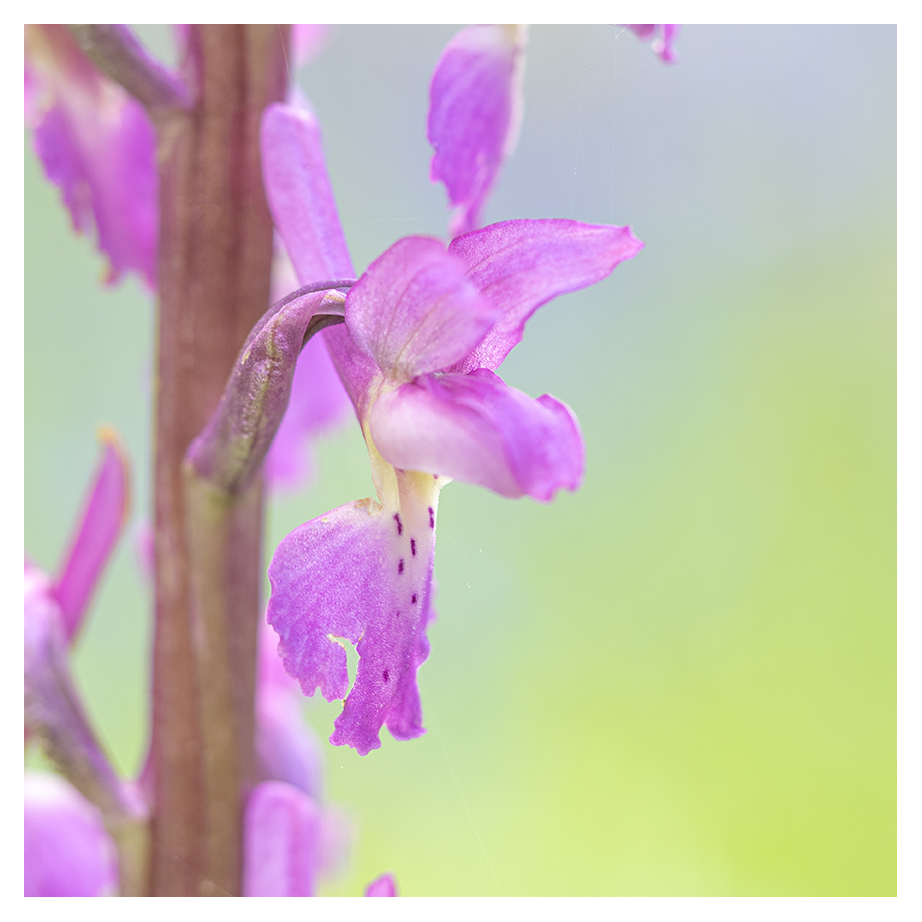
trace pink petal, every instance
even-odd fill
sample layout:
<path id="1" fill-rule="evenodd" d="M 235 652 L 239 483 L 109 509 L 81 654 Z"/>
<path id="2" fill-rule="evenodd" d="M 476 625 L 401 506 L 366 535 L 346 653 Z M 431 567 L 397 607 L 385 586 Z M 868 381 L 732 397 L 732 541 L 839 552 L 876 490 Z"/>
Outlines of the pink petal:
<path id="1" fill-rule="evenodd" d="M 486 368 L 469 374 L 429 375 L 381 396 L 373 406 L 370 417 L 371 436 L 383 457 L 398 468 L 434 473 L 488 487 L 503 496 L 514 498 L 527 494 L 538 500 L 549 501 L 558 489 L 576 490 L 581 483 L 584 466 L 584 448 L 577 420 L 568 406 L 545 394 L 536 400 L 509 386 Z"/>
<path id="2" fill-rule="evenodd" d="M 275 102 L 264 111 L 261 128 L 261 145 L 264 179 L 270 208 L 298 277 L 303 284 L 333 279 L 355 277 L 326 169 L 319 126 L 313 111 Z"/>
<path id="3" fill-rule="evenodd" d="M 318 687 L 327 700 L 347 697 L 330 742 L 350 745 L 363 755 L 381 746 L 378 733 L 384 723 L 396 739 L 411 739 L 424 733 L 415 672 L 429 653 L 425 630 L 430 616 L 438 482 L 430 476 L 397 473 L 399 500 L 392 506 L 382 506 L 369 500 L 351 503 L 297 528 L 281 542 L 268 569 L 272 590 L 266 617 L 281 638 L 279 647 L 287 672 L 299 679 L 304 693 L 311 696 Z M 355 644 L 360 658 L 351 692 L 343 640 Z"/>
<path id="4" fill-rule="evenodd" d="M 61 777 L 44 773 L 26 772 L 24 783 L 24 896 L 98 896 L 113 894 L 117 885 L 117 864 L 113 845 L 105 830 L 98 810 Z"/>
<path id="5" fill-rule="evenodd" d="M 653 40 L 651 44 L 651 50 L 660 57 L 664 63 L 675 63 L 678 57 L 674 45 L 680 26 L 673 24 L 646 24 L 644 25 L 627 25 L 623 27 L 630 30 L 643 42 Z"/>
<path id="6" fill-rule="evenodd" d="M 62 609 L 64 633 L 70 641 L 78 631 L 90 599 L 127 519 L 129 503 L 129 480 L 128 463 L 114 430 L 103 429 L 100 434 L 102 441 L 102 452 L 92 484 L 86 495 L 83 510 L 75 526 L 69 550 L 62 560 L 60 573 L 50 591 Z"/>
<path id="7" fill-rule="evenodd" d="M 292 785 L 277 781 L 264 781 L 256 786 L 249 795 L 244 816 L 244 896 L 313 896 L 321 857 L 321 811 L 312 799 Z"/>
<path id="8" fill-rule="evenodd" d="M 322 50 L 328 38 L 331 27 L 327 25 L 305 24 L 293 24 L 291 28 L 291 35 L 292 51 L 296 66 L 300 66 L 310 60 Z"/>
<path id="9" fill-rule="evenodd" d="M 435 70 L 430 88 L 430 107 L 428 117 L 428 138 L 435 151 L 430 172 L 431 181 L 444 181 L 455 214 L 452 225 L 452 237 L 479 226 L 480 212 L 500 168 L 515 146 L 521 120 L 525 30 L 523 26 L 479 25 L 466 27 L 454 36 L 443 51 Z"/>
<path id="10" fill-rule="evenodd" d="M 261 148 L 264 182 L 272 217 L 302 285 L 323 280 L 355 277 L 326 169 L 319 124 L 314 113 L 307 108 L 278 103 L 266 108 L 261 127 Z M 353 343 L 347 331 L 340 326 L 323 331 L 323 335 L 348 394 L 361 414 L 369 384 L 378 372 L 375 363 Z"/>
<path id="11" fill-rule="evenodd" d="M 537 308 L 558 295 L 586 287 L 608 276 L 619 263 L 634 256 L 643 246 L 627 227 L 587 224 L 563 219 L 557 220 L 516 220 L 498 223 L 454 239 L 448 250 L 464 260 L 469 278 L 487 299 L 502 309 L 502 316 L 470 355 L 449 370 L 465 372 L 480 366 L 496 369 L 522 337 L 526 321 Z"/>
<path id="12" fill-rule="evenodd" d="M 364 895 L 366 897 L 397 897 L 396 880 L 394 874 L 388 873 L 377 878 L 367 886 Z"/>
<path id="13" fill-rule="evenodd" d="M 461 260 L 448 254 L 440 240 L 422 237 L 408 237 L 400 240 L 373 262 L 346 297 L 346 325 L 355 343 L 373 357 L 388 381 L 408 381 L 420 374 L 442 369 L 466 356 L 484 336 L 500 315 L 500 308 L 483 299 L 465 277 L 465 267 Z"/>
<path id="14" fill-rule="evenodd" d="M 117 281 L 124 271 L 138 271 L 152 289 L 156 284 L 156 252 L 158 220 L 154 130 L 142 107 L 119 86 L 99 73 L 84 55 L 64 25 L 25 26 L 26 97 L 26 120 L 34 132 L 35 149 L 49 179 L 60 187 L 64 201 L 70 212 L 75 230 L 82 233 L 96 232 L 98 248 L 110 258 L 108 282 Z"/>

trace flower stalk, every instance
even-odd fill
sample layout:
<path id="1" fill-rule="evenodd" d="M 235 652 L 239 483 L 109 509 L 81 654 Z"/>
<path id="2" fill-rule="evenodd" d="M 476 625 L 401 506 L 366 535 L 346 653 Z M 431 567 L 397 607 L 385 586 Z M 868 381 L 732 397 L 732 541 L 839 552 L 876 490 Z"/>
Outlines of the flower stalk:
<path id="1" fill-rule="evenodd" d="M 152 740 L 148 770 L 153 800 L 151 891 L 154 895 L 240 895 L 242 796 L 252 774 L 256 632 L 261 582 L 262 484 L 259 476 L 240 494 L 189 487 L 183 463 L 189 446 L 214 413 L 240 347 L 269 300 L 273 231 L 261 181 L 258 141 L 259 120 L 266 105 L 285 96 L 288 26 L 190 26 L 183 75 L 193 100 L 189 108 L 173 110 L 168 120 L 158 121 L 160 239 L 158 285 L 155 491 L 156 567 Z"/>

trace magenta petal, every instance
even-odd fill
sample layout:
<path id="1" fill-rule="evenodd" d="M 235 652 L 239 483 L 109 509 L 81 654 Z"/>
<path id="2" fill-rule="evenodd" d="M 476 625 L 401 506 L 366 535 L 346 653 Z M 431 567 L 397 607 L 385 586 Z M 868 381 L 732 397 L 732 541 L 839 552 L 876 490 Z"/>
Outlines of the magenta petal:
<path id="1" fill-rule="evenodd" d="M 651 50 L 660 57 L 664 63 L 674 63 L 678 56 L 673 46 L 680 27 L 674 24 L 644 24 L 642 25 L 625 25 L 624 27 L 632 31 L 641 41 L 646 42 L 652 39 Z"/>
<path id="2" fill-rule="evenodd" d="M 27 771 L 24 781 L 24 896 L 100 896 L 115 893 L 117 881 L 117 864 L 113 845 L 105 830 L 98 810 L 61 777 Z"/>
<path id="3" fill-rule="evenodd" d="M 371 409 L 370 428 L 374 442 L 384 458 L 397 467 L 438 474 L 485 486 L 510 499 L 526 494 L 547 502 L 559 488 L 575 490 L 581 483 L 584 466 L 584 446 L 576 418 L 566 405 L 545 394 L 536 400 L 509 386 L 486 368 L 472 373 L 424 376 L 380 397 Z"/>
<path id="4" fill-rule="evenodd" d="M 494 369 L 500 365 L 508 353 L 522 338 L 525 322 L 537 308 L 558 295 L 586 287 L 608 276 L 621 261 L 633 257 L 644 246 L 627 227 L 586 224 L 570 220 L 516 220 L 498 223 L 454 239 L 448 251 L 461 257 L 467 266 L 468 277 L 487 299 L 502 309 L 502 316 L 470 355 L 449 370 L 465 372 L 481 366 Z"/>
<path id="5" fill-rule="evenodd" d="M 364 895 L 366 897 L 397 897 L 396 881 L 393 874 L 387 873 L 377 878 L 367 886 Z"/>
<path id="6" fill-rule="evenodd" d="M 302 286 L 323 280 L 355 277 L 340 223 L 324 159 L 320 129 L 316 116 L 307 108 L 278 103 L 266 108 L 261 127 L 261 152 L 266 193 L 275 226 L 281 236 Z M 378 371 L 367 355 L 356 347 L 344 329 L 334 328 L 323 333 L 341 378 L 352 401 L 361 411 L 369 383 Z"/>
<path id="7" fill-rule="evenodd" d="M 264 111 L 261 128 L 261 146 L 264 178 L 268 200 L 275 223 L 302 284 L 334 279 L 355 277 L 326 169 L 319 126 L 313 111 L 275 102 Z"/>
<path id="8" fill-rule="evenodd" d="M 373 357 L 387 379 L 407 382 L 418 375 L 442 369 L 466 356 L 484 336 L 500 315 L 500 308 L 485 300 L 465 277 L 465 265 L 457 257 L 449 255 L 439 240 L 423 237 L 407 237 L 398 241 L 373 262 L 346 297 L 346 325 L 355 343 Z"/>
<path id="9" fill-rule="evenodd" d="M 257 785 L 249 795 L 244 816 L 244 871 L 243 894 L 248 897 L 289 896 L 313 896 L 321 857 L 321 810 L 310 797 L 291 785 L 276 781 L 266 781 Z"/>
<path id="10" fill-rule="evenodd" d="M 452 226 L 452 237 L 478 227 L 481 208 L 503 162 L 514 148 L 521 118 L 525 31 L 523 26 L 478 25 L 465 28 L 452 38 L 442 53 L 432 78 L 427 136 L 435 151 L 430 170 L 431 180 L 445 183 L 451 204 L 456 210 Z"/>
<path id="11" fill-rule="evenodd" d="M 272 590 L 266 618 L 280 636 L 279 648 L 287 671 L 298 678 L 305 694 L 311 695 L 318 686 L 327 701 L 346 696 L 349 686 L 344 640 L 355 644 L 360 657 L 356 677 L 331 740 L 335 745 L 348 744 L 364 755 L 381 745 L 377 734 L 384 723 L 396 739 L 411 739 L 424 733 L 415 672 L 430 650 L 425 634 L 431 603 L 437 491 L 431 477 L 422 478 L 430 491 L 402 489 L 400 507 L 388 508 L 366 500 L 346 505 L 306 524 L 289 534 L 278 547 L 268 570 Z"/>
<path id="12" fill-rule="evenodd" d="M 117 281 L 124 271 L 138 271 L 152 289 L 156 284 L 156 251 L 158 218 L 154 130 L 143 108 L 119 86 L 99 73 L 78 47 L 65 25 L 25 26 L 26 97 L 26 122 L 33 128 L 35 149 L 49 179 L 59 187 L 77 232 L 91 233 L 95 227 L 98 246 L 110 259 L 109 282 Z"/>
<path id="13" fill-rule="evenodd" d="M 296 66 L 300 66 L 314 57 L 323 47 L 328 37 L 330 29 L 330 25 L 304 24 L 292 24 L 291 29 L 291 37 L 292 51 Z"/>
<path id="14" fill-rule="evenodd" d="M 62 610 L 64 631 L 68 640 L 72 639 L 78 630 L 89 601 L 126 521 L 129 503 L 128 463 L 113 430 L 101 430 L 102 453 L 92 485 L 85 498 L 83 510 L 71 539 L 70 549 L 63 559 L 60 574 L 50 591 Z"/>

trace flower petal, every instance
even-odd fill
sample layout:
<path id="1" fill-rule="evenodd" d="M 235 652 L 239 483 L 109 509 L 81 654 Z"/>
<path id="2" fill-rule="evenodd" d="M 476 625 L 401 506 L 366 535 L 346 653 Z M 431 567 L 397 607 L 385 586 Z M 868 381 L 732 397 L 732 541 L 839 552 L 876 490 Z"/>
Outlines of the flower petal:
<path id="1" fill-rule="evenodd" d="M 292 785 L 277 781 L 265 781 L 255 786 L 247 801 L 244 820 L 244 896 L 313 896 L 321 857 L 321 812 L 314 800 Z"/>
<path id="2" fill-rule="evenodd" d="M 447 253 L 442 243 L 434 238 L 408 237 L 398 241 L 373 262 L 348 294 L 346 302 L 346 325 L 355 343 L 373 357 L 388 380 L 407 381 L 419 375 L 442 369 L 466 356 L 484 336 L 500 315 L 500 308 L 485 300 L 465 277 L 465 267 L 461 260 Z"/>
<path id="3" fill-rule="evenodd" d="M 60 606 L 63 618 L 63 626 L 66 638 L 72 641 L 80 626 L 89 601 L 126 521 L 129 507 L 129 478 L 128 461 L 114 431 L 110 429 L 101 429 L 102 452 L 93 482 L 85 498 L 83 512 L 76 524 L 69 550 L 62 560 L 60 573 L 50 591 Z"/>
<path id="4" fill-rule="evenodd" d="M 526 494 L 547 502 L 559 488 L 574 490 L 580 485 L 584 467 L 584 447 L 577 419 L 566 405 L 545 394 L 536 400 L 509 386 L 486 368 L 464 375 L 457 374 L 425 376 L 379 397 L 370 414 L 370 428 L 374 442 L 383 457 L 398 468 L 433 473 L 485 486 L 512 499 Z"/>
<path id="5" fill-rule="evenodd" d="M 646 42 L 652 39 L 651 50 L 660 57 L 664 63 L 675 63 L 678 57 L 673 44 L 681 26 L 673 24 L 646 24 L 644 25 L 627 25 L 623 27 L 632 31 L 641 41 Z"/>
<path id="6" fill-rule="evenodd" d="M 452 38 L 441 55 L 431 82 L 427 134 L 435 153 L 431 162 L 430 179 L 445 183 L 451 204 L 456 210 L 452 225 L 452 237 L 479 227 L 479 213 L 501 166 L 514 148 L 521 120 L 525 34 L 525 26 L 476 25 L 463 29 Z"/>
<path id="7" fill-rule="evenodd" d="M 274 223 L 284 243 L 302 286 L 321 280 L 355 277 L 339 219 L 324 159 L 319 122 L 304 100 L 302 106 L 278 103 L 269 106 L 264 113 L 261 128 L 261 151 L 265 188 Z M 344 385 L 353 403 L 361 413 L 369 384 L 378 372 L 374 362 L 354 344 L 346 330 L 337 328 L 323 331 L 323 335 Z"/>
<path id="8" fill-rule="evenodd" d="M 562 220 L 516 220 L 498 223 L 454 239 L 448 250 L 464 260 L 469 278 L 485 297 L 503 310 L 502 316 L 472 352 L 449 370 L 465 372 L 481 366 L 494 369 L 500 365 L 508 353 L 522 338 L 525 322 L 537 308 L 558 295 L 586 287 L 608 276 L 619 263 L 634 256 L 644 246 L 627 227 L 588 224 Z"/>
<path id="9" fill-rule="evenodd" d="M 396 880 L 394 874 L 388 873 L 377 878 L 366 887 L 364 897 L 397 897 Z"/>
<path id="10" fill-rule="evenodd" d="M 302 284 L 334 279 L 355 277 L 326 169 L 319 126 L 313 111 L 283 103 L 274 103 L 264 111 L 261 127 L 261 147 L 264 179 L 268 201 L 275 223 Z"/>
<path id="11" fill-rule="evenodd" d="M 152 289 L 156 284 L 156 252 L 158 220 L 154 130 L 143 108 L 124 89 L 98 72 L 78 46 L 65 25 L 26 25 L 25 30 L 26 90 L 26 121 L 33 128 L 35 149 L 49 179 L 60 187 L 64 202 L 70 212 L 75 230 L 84 234 L 96 230 L 98 248 L 110 259 L 108 282 L 116 282 L 125 271 L 138 271 Z"/>
<path id="12" fill-rule="evenodd" d="M 291 29 L 291 37 L 292 51 L 296 67 L 299 67 L 314 57 L 322 50 L 328 39 L 331 27 L 327 25 L 309 24 L 292 24 Z"/>
<path id="13" fill-rule="evenodd" d="M 360 657 L 355 680 L 330 741 L 337 745 L 348 744 L 364 755 L 381 745 L 377 734 L 384 723 L 396 739 L 411 739 L 424 733 L 415 673 L 430 649 L 424 632 L 430 616 L 438 484 L 428 475 L 398 474 L 399 505 L 391 509 L 366 500 L 343 506 L 294 530 L 278 546 L 268 571 L 272 590 L 266 617 L 280 637 L 279 649 L 287 672 L 299 679 L 303 693 L 311 695 L 318 686 L 327 701 L 346 696 L 349 682 L 343 639 L 355 644 Z"/>
<path id="14" fill-rule="evenodd" d="M 117 864 L 113 843 L 104 828 L 99 811 L 60 776 L 26 771 L 24 784 L 24 896 L 99 896 L 114 893 L 117 883 Z"/>

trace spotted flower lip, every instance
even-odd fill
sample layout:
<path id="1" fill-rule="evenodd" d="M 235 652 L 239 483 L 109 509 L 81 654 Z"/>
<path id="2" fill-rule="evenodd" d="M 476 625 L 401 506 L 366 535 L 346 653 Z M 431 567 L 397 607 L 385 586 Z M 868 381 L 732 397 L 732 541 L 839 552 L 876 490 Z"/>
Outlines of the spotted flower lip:
<path id="1" fill-rule="evenodd" d="M 363 755 L 379 747 L 382 725 L 399 741 L 424 733 L 416 672 L 430 651 L 425 629 L 432 619 L 435 530 L 439 491 L 451 478 L 481 484 L 506 497 L 528 496 L 548 502 L 559 489 L 577 489 L 583 475 L 584 449 L 579 426 L 570 408 L 547 394 L 536 400 L 505 384 L 494 372 L 522 337 L 525 323 L 538 307 L 559 295 L 600 281 L 643 247 L 628 228 L 558 220 L 506 221 L 458 236 L 448 245 L 429 237 L 403 237 L 373 262 L 345 296 L 345 325 L 323 331 L 337 370 L 353 403 L 368 446 L 377 498 L 349 503 L 296 529 L 281 542 L 268 569 L 272 591 L 266 617 L 278 634 L 284 666 L 309 696 L 319 689 L 326 699 L 346 698 L 330 741 L 351 746 Z M 352 268 L 324 164 L 319 129 L 313 113 L 277 103 L 266 110 L 261 130 L 265 186 L 275 223 L 302 283 L 350 275 Z M 351 688 L 344 643 L 356 644 L 360 662 Z"/>
<path id="2" fill-rule="evenodd" d="M 157 212 L 157 182 L 154 129 L 144 110 L 122 87 L 100 74 L 81 51 L 66 25 L 25 25 L 25 99 L 26 121 L 33 128 L 35 149 L 49 179 L 59 187 L 76 231 L 96 235 L 98 247 L 109 259 L 107 282 L 117 282 L 125 272 L 137 272 L 151 289 L 156 286 Z"/>

